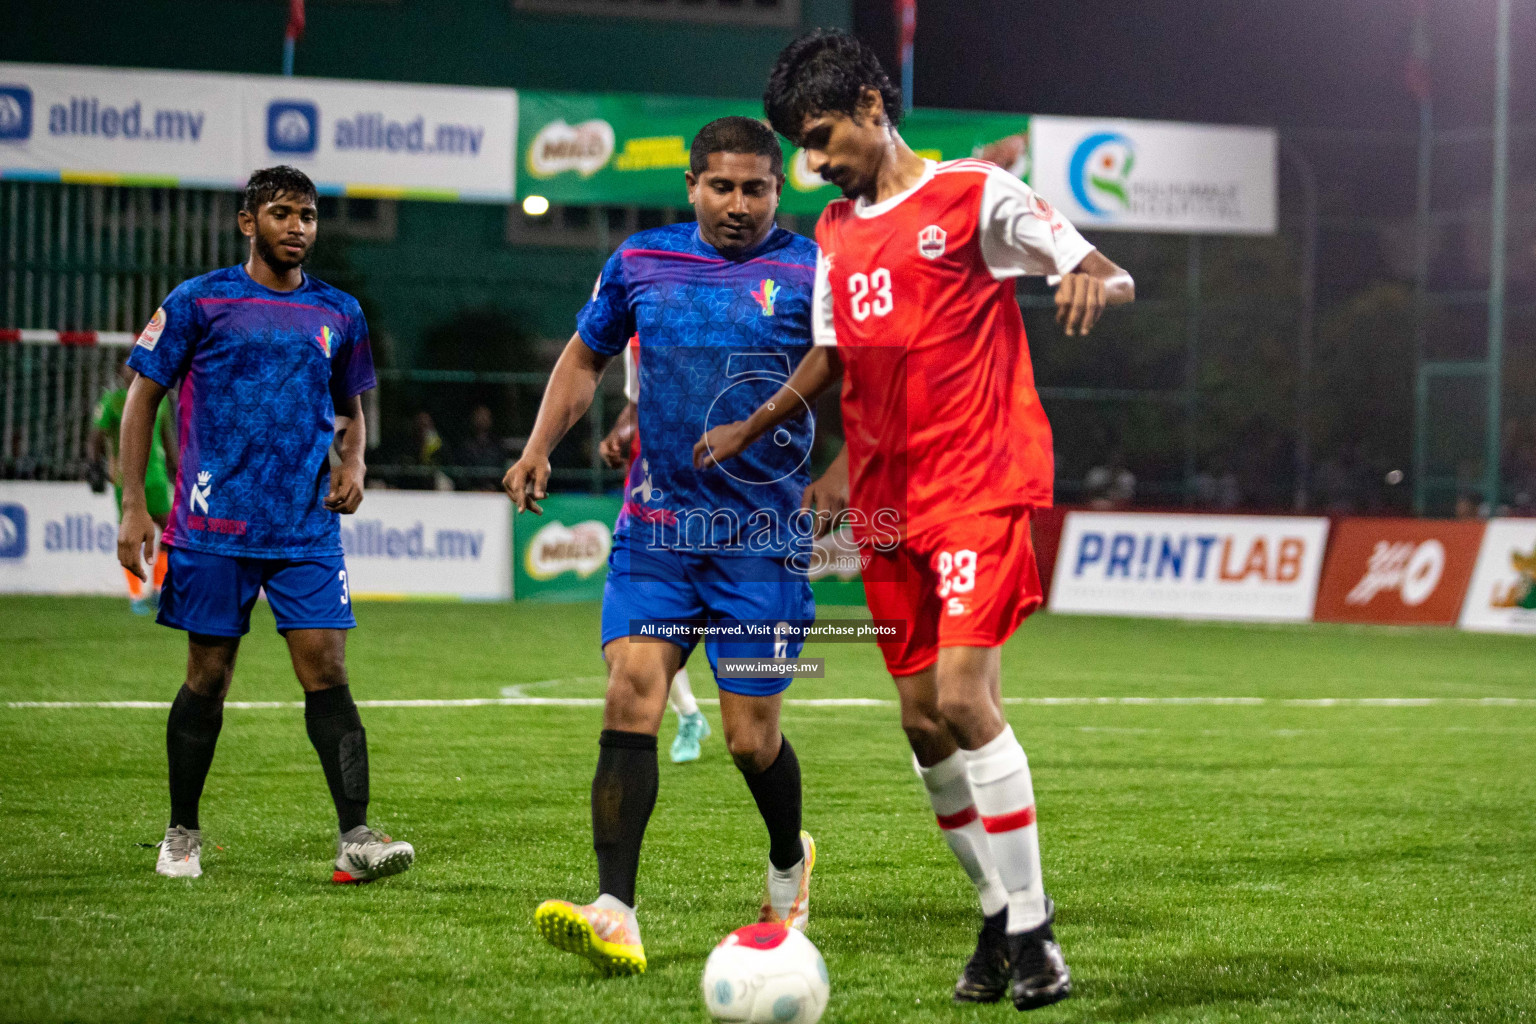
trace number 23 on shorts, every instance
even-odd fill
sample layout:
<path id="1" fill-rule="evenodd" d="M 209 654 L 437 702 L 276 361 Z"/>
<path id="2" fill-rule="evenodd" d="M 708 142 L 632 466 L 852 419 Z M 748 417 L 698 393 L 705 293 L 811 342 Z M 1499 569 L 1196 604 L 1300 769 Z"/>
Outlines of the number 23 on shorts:
<path id="1" fill-rule="evenodd" d="M 939 581 L 936 594 L 946 602 L 946 613 L 950 615 L 962 615 L 968 610 L 965 602 L 957 595 L 966 594 L 974 590 L 976 581 L 977 553 L 969 548 L 952 551 L 943 551 L 938 554 L 935 561 Z"/>

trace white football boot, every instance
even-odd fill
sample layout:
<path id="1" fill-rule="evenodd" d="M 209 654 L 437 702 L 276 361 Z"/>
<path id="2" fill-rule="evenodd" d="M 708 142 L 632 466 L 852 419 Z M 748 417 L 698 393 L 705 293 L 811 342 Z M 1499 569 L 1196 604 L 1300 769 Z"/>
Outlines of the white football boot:
<path id="1" fill-rule="evenodd" d="M 172 826 L 167 828 L 164 839 L 159 847 L 155 871 L 163 877 L 194 878 L 201 876 L 200 856 L 201 842 L 200 830 Z"/>
<path id="2" fill-rule="evenodd" d="M 414 859 L 414 848 L 409 842 L 398 841 L 365 825 L 361 825 L 338 837 L 338 851 L 332 881 L 338 884 L 360 884 L 403 872 L 412 866 Z"/>

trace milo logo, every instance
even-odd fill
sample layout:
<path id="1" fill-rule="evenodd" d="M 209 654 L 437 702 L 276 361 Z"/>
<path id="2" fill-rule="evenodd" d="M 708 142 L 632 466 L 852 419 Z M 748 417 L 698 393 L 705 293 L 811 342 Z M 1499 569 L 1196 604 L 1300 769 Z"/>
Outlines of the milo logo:
<path id="1" fill-rule="evenodd" d="M 600 521 L 588 520 L 569 527 L 559 522 L 552 522 L 539 529 L 531 539 L 525 554 L 524 566 L 528 575 L 535 580 L 547 580 L 571 571 L 582 579 L 591 576 L 605 565 L 611 548 L 611 534 L 608 526 Z"/>
<path id="2" fill-rule="evenodd" d="M 593 119 L 573 126 L 562 119 L 546 124 L 535 136 L 526 155 L 529 172 L 536 178 L 546 178 L 574 170 L 583 177 L 589 177 L 607 165 L 615 150 L 615 135 L 612 126 L 605 120 Z"/>

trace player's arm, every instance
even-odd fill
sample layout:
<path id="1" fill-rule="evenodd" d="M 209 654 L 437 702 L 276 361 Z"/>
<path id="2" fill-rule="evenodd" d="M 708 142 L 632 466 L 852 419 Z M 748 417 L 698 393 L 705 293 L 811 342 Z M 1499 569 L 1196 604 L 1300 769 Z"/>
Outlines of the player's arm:
<path id="1" fill-rule="evenodd" d="M 346 399 L 336 412 L 336 438 L 339 461 L 331 472 L 329 492 L 323 500 L 327 510 L 341 514 L 350 514 L 356 511 L 362 501 L 365 476 L 366 426 L 360 394 Z"/>
<path id="2" fill-rule="evenodd" d="M 638 424 L 638 406 L 631 400 L 624 407 L 612 428 L 602 440 L 599 450 L 604 461 L 611 469 L 619 469 L 626 466 Z"/>
<path id="3" fill-rule="evenodd" d="M 1095 249 L 1087 254 L 1074 270 L 1062 276 L 1056 295 L 1057 320 L 1068 336 L 1086 335 L 1097 321 L 1107 305 L 1126 304 L 1134 300 L 1134 283 L 1130 274 Z"/>
<path id="4" fill-rule="evenodd" d="M 704 434 L 694 447 L 694 463 L 697 469 L 715 465 L 739 454 L 763 435 L 799 413 L 842 377 L 842 365 L 834 347 L 817 345 L 811 349 L 781 388 L 746 420 L 717 426 Z"/>
<path id="5" fill-rule="evenodd" d="M 543 513 L 537 501 L 546 497 L 550 471 L 549 454 L 570 429 L 589 409 L 609 358 L 588 346 L 578 333 L 572 336 L 556 364 L 546 388 L 532 433 L 521 457 L 505 474 L 503 484 L 504 490 L 520 511 Z"/>
<path id="6" fill-rule="evenodd" d="M 147 510 L 145 478 L 157 411 L 167 391 L 164 386 L 143 374 L 138 374 L 129 387 L 124 409 L 119 444 L 119 463 L 122 491 L 122 515 L 118 540 L 118 556 L 121 564 L 142 581 L 148 580 L 141 561 L 142 552 L 152 555 L 155 547 L 156 527 Z"/>
<path id="7" fill-rule="evenodd" d="M 849 474 L 847 449 L 845 444 L 823 474 L 809 484 L 802 496 L 802 508 L 814 511 L 816 515 L 816 536 L 820 536 L 827 532 L 848 507 L 849 499 Z"/>
<path id="8" fill-rule="evenodd" d="M 165 455 L 165 461 L 168 478 L 174 481 L 179 467 L 179 448 L 177 444 L 173 415 L 158 416 L 157 409 L 157 420 L 160 424 L 161 439 Z"/>

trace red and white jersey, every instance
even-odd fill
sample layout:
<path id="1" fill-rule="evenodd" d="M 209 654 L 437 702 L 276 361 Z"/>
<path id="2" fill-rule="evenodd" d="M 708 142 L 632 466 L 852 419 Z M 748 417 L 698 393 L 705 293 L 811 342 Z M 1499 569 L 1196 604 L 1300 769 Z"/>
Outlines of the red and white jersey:
<path id="1" fill-rule="evenodd" d="M 853 506 L 889 526 L 893 509 L 903 535 L 914 536 L 952 517 L 1010 506 L 1049 507 L 1054 473 L 1051 431 L 1036 390 L 1013 278 L 1028 274 L 1057 278 L 1073 270 L 1093 249 L 1072 225 L 1017 177 L 986 161 L 964 159 L 928 165 L 922 179 L 909 190 L 877 204 L 837 199 L 826 208 L 815 231 L 820 250 L 815 287 L 813 327 L 816 344 L 837 346 L 844 368 L 842 403 Z"/>

